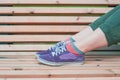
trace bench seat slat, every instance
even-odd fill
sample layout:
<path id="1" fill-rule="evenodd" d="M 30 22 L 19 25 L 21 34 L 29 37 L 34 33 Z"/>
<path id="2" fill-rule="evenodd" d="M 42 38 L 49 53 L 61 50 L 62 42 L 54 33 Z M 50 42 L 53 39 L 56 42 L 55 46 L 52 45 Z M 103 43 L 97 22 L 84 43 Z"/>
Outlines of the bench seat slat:
<path id="1" fill-rule="evenodd" d="M 20 79 L 25 80 L 44 80 L 42 79 L 47 80 L 120 80 L 120 77 L 91 77 L 87 78 L 19 78 L 21 79 L 17 78 L 9 78 L 5 80 L 22 80 Z"/>
<path id="2" fill-rule="evenodd" d="M 86 70 L 86 68 L 90 70 L 95 70 L 100 69 L 98 70 L 109 69 L 120 69 L 118 66 L 109 66 L 109 68 L 106 66 L 107 67 L 103 66 L 105 67 L 101 66 L 103 67 L 89 66 L 82 66 L 84 67 L 76 66 L 71 66 L 67 67 L 69 66 L 57 67 L 53 67 L 45 66 L 39 65 L 41 66 L 30 66 L 32 67 L 28 66 L 21 66 L 23 67 L 18 66 L 14 67 L 15 66 L 11 67 L 5 66 L 4 67 L 0 67 L 0 70 L 42 70 L 40 69 L 49 70 Z"/>
<path id="3" fill-rule="evenodd" d="M 118 72 L 116 71 L 115 73 L 111 72 L 108 70 L 89 70 L 85 69 L 87 70 L 44 70 L 36 71 L 32 70 L 28 71 L 1 71 L 0 75 L 1 79 L 2 77 L 11 78 L 15 77 L 18 78 L 18 77 L 23 78 L 49 78 L 47 77 L 55 78 L 61 78 L 61 77 L 65 78 L 69 78 L 78 77 L 76 78 L 83 77 L 103 77 L 101 76 L 108 77 L 114 77 L 120 74 L 120 72 Z M 120 71 L 119 69 L 118 71 Z"/>
<path id="4" fill-rule="evenodd" d="M 96 63 L 92 63 L 92 61 L 90 62 L 89 61 L 86 62 L 86 64 L 83 65 L 82 67 L 97 67 L 97 66 L 101 66 L 101 67 L 117 67 L 120 66 L 120 64 L 119 63 L 100 63 L 99 62 L 98 63 L 96 62 Z M 38 63 L 36 64 L 36 63 L 32 63 L 32 64 L 26 64 L 27 63 L 15 64 L 15 63 L 10 63 L 9 64 L 7 63 L 5 64 L 6 63 L 0 65 L 0 67 L 40 67 L 40 65 L 43 65 L 44 64 Z M 76 63 L 76 64 L 69 64 L 69 66 L 79 66 L 80 68 L 81 66 L 79 66 L 80 64 L 79 63 Z M 43 67 L 42 70 L 44 70 Z M 87 64 L 88 63 L 88 64 Z M 44 67 L 44 66 L 43 66 Z M 87 68 L 86 68 L 87 69 Z M 108 68 L 109 69 L 109 68 Z M 72 69 L 71 69 L 72 70 Z M 2 74 L 2 73 L 1 74 Z"/>
<path id="5" fill-rule="evenodd" d="M 0 3 L 0 4 L 4 5 L 17 4 L 94 4 L 92 5 L 98 4 L 99 6 L 99 4 L 103 5 L 107 5 L 112 4 L 110 5 L 115 5 L 120 3 L 120 0 L 86 0 L 88 1 L 80 0 L 75 0 L 77 1 L 69 0 L 57 0 L 59 1 L 53 0 L 33 0 L 35 1 L 29 0 L 2 0 Z"/>

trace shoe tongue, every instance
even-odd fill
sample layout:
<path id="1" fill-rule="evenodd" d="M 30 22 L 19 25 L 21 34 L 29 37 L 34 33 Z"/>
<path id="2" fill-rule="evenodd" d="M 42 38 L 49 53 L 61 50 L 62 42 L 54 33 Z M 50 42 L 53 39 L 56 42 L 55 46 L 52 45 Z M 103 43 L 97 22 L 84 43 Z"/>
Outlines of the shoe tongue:
<path id="1" fill-rule="evenodd" d="M 76 55 L 80 55 L 80 53 L 76 51 L 71 43 L 67 43 L 69 44 L 66 44 L 66 47 L 69 52 Z"/>

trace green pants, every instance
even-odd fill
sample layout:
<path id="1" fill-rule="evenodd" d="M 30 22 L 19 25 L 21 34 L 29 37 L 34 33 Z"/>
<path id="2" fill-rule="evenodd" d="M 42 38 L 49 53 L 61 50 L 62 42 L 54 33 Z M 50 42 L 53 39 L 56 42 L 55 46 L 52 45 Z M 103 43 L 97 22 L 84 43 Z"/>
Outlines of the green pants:
<path id="1" fill-rule="evenodd" d="M 119 42 L 120 42 L 120 5 L 119 5 L 113 9 L 99 18 L 97 20 L 90 24 L 90 27 L 94 30 L 96 30 L 98 27 L 101 28 L 101 29 L 104 33 L 108 42 L 108 44 L 109 46 L 113 44 L 115 44 Z"/>

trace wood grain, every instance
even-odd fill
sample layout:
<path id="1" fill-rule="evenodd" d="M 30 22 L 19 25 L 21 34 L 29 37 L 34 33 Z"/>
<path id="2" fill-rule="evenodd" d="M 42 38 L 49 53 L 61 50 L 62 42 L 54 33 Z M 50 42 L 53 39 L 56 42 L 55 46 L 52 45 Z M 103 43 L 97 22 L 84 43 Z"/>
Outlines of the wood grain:
<path id="1" fill-rule="evenodd" d="M 57 0 L 59 1 L 53 0 L 48 0 L 50 1 L 46 0 L 33 0 L 35 1 L 29 0 L 4 0 L 0 2 L 1 5 L 5 5 L 16 4 L 91 4 L 96 5 L 94 4 L 98 5 L 102 4 L 100 5 L 115 5 L 120 3 L 120 0 L 86 0 L 88 1 L 80 0 L 74 0 L 76 1 L 70 0 Z"/>

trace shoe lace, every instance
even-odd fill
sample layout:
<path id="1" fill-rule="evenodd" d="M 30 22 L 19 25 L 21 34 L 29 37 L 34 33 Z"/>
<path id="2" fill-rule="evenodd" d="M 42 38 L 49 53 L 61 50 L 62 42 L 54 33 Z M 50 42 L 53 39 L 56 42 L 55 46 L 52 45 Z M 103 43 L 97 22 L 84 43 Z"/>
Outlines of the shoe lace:
<path id="1" fill-rule="evenodd" d="M 65 46 L 66 42 L 62 42 L 64 41 L 57 43 L 57 44 L 49 49 L 49 51 L 51 51 L 52 56 L 56 56 L 61 54 L 66 51 L 66 47 Z"/>

